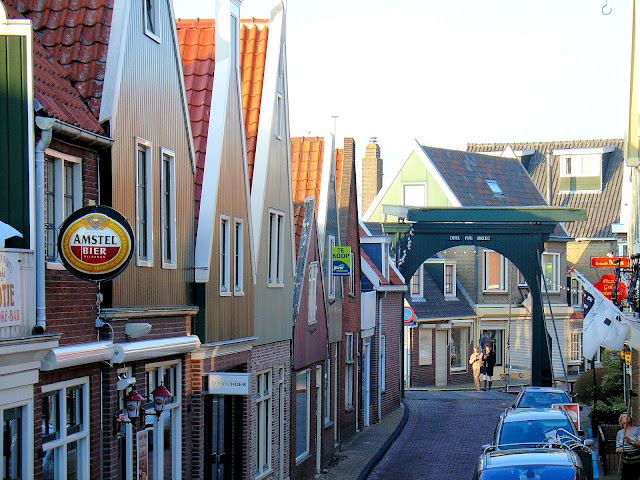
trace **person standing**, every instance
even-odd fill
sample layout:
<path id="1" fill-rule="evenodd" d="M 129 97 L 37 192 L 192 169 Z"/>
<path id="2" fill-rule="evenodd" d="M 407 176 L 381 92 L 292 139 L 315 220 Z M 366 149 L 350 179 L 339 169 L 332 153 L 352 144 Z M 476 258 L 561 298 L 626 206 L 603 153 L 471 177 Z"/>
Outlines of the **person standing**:
<path id="1" fill-rule="evenodd" d="M 616 452 L 622 453 L 622 461 L 621 480 L 640 480 L 640 428 L 633 426 L 631 415 L 627 413 L 622 413 L 619 418 L 619 423 L 622 429 L 617 432 L 616 441 Z"/>
<path id="2" fill-rule="evenodd" d="M 483 390 L 486 391 L 487 389 L 487 382 L 488 384 L 488 389 L 491 390 L 493 371 L 496 361 L 496 355 L 492 348 L 491 343 L 486 344 L 483 352 L 482 357 L 483 362 L 479 373 L 483 374 L 484 382 L 484 386 Z"/>
<path id="3" fill-rule="evenodd" d="M 474 346 L 473 349 L 474 350 L 469 359 L 469 364 L 472 364 L 473 377 L 476 389 L 476 391 L 480 391 L 480 372 L 481 366 L 483 362 L 483 356 L 480 352 L 478 346 Z"/>

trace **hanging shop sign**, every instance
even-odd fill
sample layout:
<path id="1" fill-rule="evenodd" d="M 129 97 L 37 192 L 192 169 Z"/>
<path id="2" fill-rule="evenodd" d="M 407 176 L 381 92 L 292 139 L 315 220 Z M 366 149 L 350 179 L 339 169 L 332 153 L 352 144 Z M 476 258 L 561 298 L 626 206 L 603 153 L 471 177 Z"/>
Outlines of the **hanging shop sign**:
<path id="1" fill-rule="evenodd" d="M 619 266 L 625 268 L 629 266 L 629 259 L 626 257 L 591 257 L 591 267 L 598 268 L 614 268 Z"/>
<path id="2" fill-rule="evenodd" d="M 22 291 L 20 278 L 19 257 L 20 254 L 16 252 L 0 252 L 0 327 L 7 327 L 21 324 L 22 314 Z"/>
<path id="3" fill-rule="evenodd" d="M 332 267 L 334 276 L 350 276 L 351 268 L 351 248 L 342 246 L 332 246 Z"/>
<path id="4" fill-rule="evenodd" d="M 127 266 L 132 258 L 134 237 L 133 232 L 128 222 L 122 215 L 112 208 L 104 206 L 88 206 L 75 211 L 66 219 L 61 228 L 58 238 L 58 250 L 61 261 L 70 272 L 82 279 L 92 281 L 100 281 L 112 279 L 120 274 Z"/>
<path id="5" fill-rule="evenodd" d="M 213 372 L 205 375 L 203 384 L 207 389 L 206 393 L 210 394 L 233 395 L 249 395 L 250 373 L 220 372 Z"/>
<path id="6" fill-rule="evenodd" d="M 610 300 L 615 280 L 615 274 L 606 274 L 602 276 L 600 281 L 593 285 L 606 297 Z M 617 285 L 617 301 L 620 302 L 626 297 L 626 284 L 619 281 Z"/>

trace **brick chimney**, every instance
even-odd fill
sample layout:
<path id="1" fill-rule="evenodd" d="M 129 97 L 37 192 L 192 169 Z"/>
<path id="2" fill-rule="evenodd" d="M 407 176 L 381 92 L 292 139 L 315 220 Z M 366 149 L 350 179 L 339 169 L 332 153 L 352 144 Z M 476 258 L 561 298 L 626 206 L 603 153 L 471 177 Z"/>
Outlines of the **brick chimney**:
<path id="1" fill-rule="evenodd" d="M 382 187 L 383 171 L 383 162 L 380 156 L 380 150 L 376 137 L 371 137 L 370 142 L 366 145 L 365 155 L 362 161 L 362 212 L 366 212 L 376 195 Z"/>

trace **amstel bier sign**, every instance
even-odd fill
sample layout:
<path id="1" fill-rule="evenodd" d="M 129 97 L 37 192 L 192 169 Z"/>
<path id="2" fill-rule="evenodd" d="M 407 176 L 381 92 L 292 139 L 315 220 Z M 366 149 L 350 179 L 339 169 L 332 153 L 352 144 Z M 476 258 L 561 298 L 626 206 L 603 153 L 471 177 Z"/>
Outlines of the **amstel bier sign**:
<path id="1" fill-rule="evenodd" d="M 66 219 L 61 228 L 58 238 L 58 250 L 61 261 L 69 271 L 81 279 L 93 281 L 101 281 L 111 279 L 120 274 L 127 266 L 133 254 L 133 232 L 128 222 L 122 215 L 112 208 L 104 206 L 89 206 L 77 210 Z"/>

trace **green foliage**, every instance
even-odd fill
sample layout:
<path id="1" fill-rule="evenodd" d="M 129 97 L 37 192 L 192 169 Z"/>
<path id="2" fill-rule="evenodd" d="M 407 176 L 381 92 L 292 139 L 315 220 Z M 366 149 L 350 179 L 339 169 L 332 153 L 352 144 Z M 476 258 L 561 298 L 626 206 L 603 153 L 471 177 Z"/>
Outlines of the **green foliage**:
<path id="1" fill-rule="evenodd" d="M 593 392 L 592 388 L 594 383 L 593 376 L 594 374 L 593 370 L 588 370 L 579 376 L 574 385 L 574 392 L 576 393 L 578 401 L 585 403 L 590 403 L 593 399 Z M 605 368 L 595 368 L 595 379 L 597 398 L 600 399 L 605 399 L 605 393 L 602 388 L 603 376 L 608 373 L 616 375 L 616 370 Z"/>
<path id="2" fill-rule="evenodd" d="M 601 356 L 601 361 L 604 367 L 595 369 L 595 379 L 597 400 L 596 409 L 600 412 L 613 413 L 625 411 L 622 372 L 622 362 L 618 351 L 610 350 L 605 350 Z M 574 386 L 578 401 L 589 404 L 593 409 L 593 394 L 594 374 L 593 370 L 588 370 L 579 376 Z"/>
<path id="3" fill-rule="evenodd" d="M 601 362 L 604 368 L 609 368 L 614 369 L 619 372 L 622 368 L 622 360 L 620 356 L 620 352 L 615 350 L 605 349 L 601 355 Z"/>

